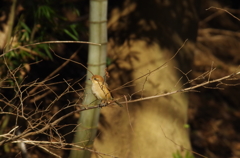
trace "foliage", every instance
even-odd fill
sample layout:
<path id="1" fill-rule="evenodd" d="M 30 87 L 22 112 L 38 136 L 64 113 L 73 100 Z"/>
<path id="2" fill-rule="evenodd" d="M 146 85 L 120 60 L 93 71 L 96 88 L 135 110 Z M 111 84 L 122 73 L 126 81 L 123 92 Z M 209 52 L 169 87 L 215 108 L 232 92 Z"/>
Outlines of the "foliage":
<path id="1" fill-rule="evenodd" d="M 177 153 L 173 153 L 173 158 L 194 158 L 194 156 L 190 153 L 188 151 L 186 152 L 184 157 L 181 155 L 179 151 L 175 152 Z"/>
<path id="2" fill-rule="evenodd" d="M 23 86 L 28 72 L 32 69 L 32 63 L 42 60 L 54 60 L 52 53 L 52 48 L 54 51 L 59 50 L 57 45 L 41 44 L 29 46 L 25 46 L 33 43 L 45 41 L 68 40 L 73 40 L 78 41 L 86 30 L 84 24 L 78 21 L 80 14 L 79 1 L 70 1 L 45 0 L 41 1 L 35 0 L 30 1 L 19 1 L 14 9 L 15 13 L 8 10 L 12 7 L 1 6 L 1 17 L 3 12 L 10 17 L 10 15 L 14 15 L 13 26 L 9 27 L 9 31 L 5 33 L 12 37 L 7 40 L 6 44 L 3 49 L 2 47 L 3 53 L 0 58 L 1 96 L 0 111 L 1 109 L 0 123 L 1 124 L 0 131 L 0 136 L 12 125 L 11 120 L 15 116 L 4 114 L 2 110 L 4 109 L 6 113 L 17 112 L 5 106 L 5 101 L 15 106 L 20 103 L 24 104 L 26 109 L 31 109 L 32 104 L 30 98 L 23 92 L 27 92 L 30 94 L 31 90 L 38 86 L 27 87 Z M 8 154 L 11 144 L 4 144 L 4 152 Z M 23 121 L 20 123 L 16 121 L 16 125 L 18 123 L 24 125 Z M 27 97 L 21 101 L 21 97 Z M 3 119 L 5 123 L 1 122 Z M 1 136 L 0 141 L 3 140 Z M 61 49 L 60 51 L 65 51 Z"/>
<path id="3" fill-rule="evenodd" d="M 8 64 L 12 70 L 21 65 L 29 63 L 29 61 L 37 61 L 42 59 L 47 60 L 53 60 L 53 57 L 50 48 L 49 44 L 42 44 L 36 45 L 29 47 L 22 47 L 22 46 L 37 42 L 45 41 L 60 40 L 79 40 L 80 34 L 85 31 L 83 23 L 76 23 L 76 19 L 80 16 L 79 4 L 76 2 L 61 1 L 53 0 L 49 1 L 49 0 L 40 1 L 34 0 L 32 1 L 22 1 L 20 5 L 24 8 L 15 16 L 15 24 L 12 32 L 12 39 L 7 43 L 8 49 L 4 50 L 6 61 L 7 59 Z M 56 48 L 56 45 L 53 46 L 51 45 L 52 50 Z M 11 51 L 11 48 L 15 48 L 18 47 L 20 48 Z M 69 18 L 71 14 L 71 20 Z M 4 61 L 0 61 L 1 63 Z"/>

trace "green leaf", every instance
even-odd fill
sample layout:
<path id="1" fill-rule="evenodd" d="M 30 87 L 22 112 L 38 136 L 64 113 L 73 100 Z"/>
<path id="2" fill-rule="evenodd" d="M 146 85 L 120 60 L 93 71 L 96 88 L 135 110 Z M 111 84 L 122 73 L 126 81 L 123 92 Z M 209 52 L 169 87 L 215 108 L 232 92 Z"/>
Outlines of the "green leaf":
<path id="1" fill-rule="evenodd" d="M 182 158 L 182 157 L 179 151 L 175 152 L 177 153 L 173 153 L 173 157 L 176 158 Z"/>
<path id="2" fill-rule="evenodd" d="M 29 33 L 27 32 L 23 32 L 23 33 L 20 40 L 26 42 L 24 41 L 29 41 L 30 37 Z"/>
<path id="3" fill-rule="evenodd" d="M 194 157 L 191 153 L 187 151 L 185 157 L 186 158 L 194 158 Z"/>
<path id="4" fill-rule="evenodd" d="M 76 15 L 80 16 L 80 14 L 79 10 L 75 8 L 74 11 Z"/>
<path id="5" fill-rule="evenodd" d="M 73 34 L 66 29 L 64 29 L 64 32 L 68 35 L 73 39 L 77 41 L 78 41 L 78 38 Z"/>
<path id="6" fill-rule="evenodd" d="M 20 22 L 20 24 L 29 34 L 31 31 L 31 30 L 24 22 Z"/>
<path id="7" fill-rule="evenodd" d="M 77 25 L 73 24 L 74 25 L 70 25 L 70 27 L 75 36 L 77 36 L 78 38 L 79 35 L 77 31 L 76 30 Z"/>
<path id="8" fill-rule="evenodd" d="M 49 19 L 47 20 L 51 21 L 53 16 L 55 15 L 55 11 L 50 7 L 46 5 L 41 5 L 40 7 L 39 5 L 37 12 L 35 13 L 38 13 L 34 16 L 37 17 L 39 19 L 44 18 Z"/>
<path id="9" fill-rule="evenodd" d="M 112 62 L 111 58 L 107 58 L 106 65 L 109 66 Z"/>
<path id="10" fill-rule="evenodd" d="M 190 125 L 188 124 L 184 124 L 184 128 L 190 128 Z"/>
<path id="11" fill-rule="evenodd" d="M 48 57 L 52 60 L 53 60 L 53 58 L 51 52 L 50 52 L 48 47 L 47 46 L 46 44 L 45 47 L 43 47 Z"/>

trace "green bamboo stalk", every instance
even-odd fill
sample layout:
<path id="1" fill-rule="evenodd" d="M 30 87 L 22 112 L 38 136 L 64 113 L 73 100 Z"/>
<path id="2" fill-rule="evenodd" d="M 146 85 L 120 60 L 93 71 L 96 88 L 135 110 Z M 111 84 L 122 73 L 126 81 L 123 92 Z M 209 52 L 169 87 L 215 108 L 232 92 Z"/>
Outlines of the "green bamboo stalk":
<path id="1" fill-rule="evenodd" d="M 97 0 L 99 1 L 90 0 L 90 36 L 89 41 L 101 44 L 101 46 L 89 45 L 88 71 L 87 76 L 85 91 L 85 98 L 82 105 L 89 106 L 95 106 L 92 104 L 96 104 L 96 102 L 93 103 L 94 100 L 96 100 L 91 91 L 91 83 L 88 79 L 92 78 L 92 73 L 104 76 L 106 64 L 107 44 L 107 0 Z M 93 142 L 96 135 L 98 123 L 99 119 L 100 109 L 94 109 L 92 110 L 88 110 L 81 113 L 78 124 L 79 124 L 73 143 L 86 147 L 91 148 L 93 147 Z M 89 158 L 92 154 L 88 151 L 84 150 L 72 150 L 70 154 L 70 158 Z"/>

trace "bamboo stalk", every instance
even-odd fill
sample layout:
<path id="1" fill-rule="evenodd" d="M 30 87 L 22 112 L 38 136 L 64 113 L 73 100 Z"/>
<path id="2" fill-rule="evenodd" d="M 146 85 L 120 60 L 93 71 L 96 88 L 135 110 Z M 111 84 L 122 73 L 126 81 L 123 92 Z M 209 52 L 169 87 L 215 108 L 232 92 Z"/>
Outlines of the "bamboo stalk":
<path id="1" fill-rule="evenodd" d="M 85 91 L 85 97 L 83 105 L 88 106 L 94 106 L 93 101 L 96 100 L 91 91 L 91 84 L 88 79 L 92 77 L 93 74 L 97 74 L 103 76 L 105 74 L 107 47 L 107 0 L 100 0 L 96 1 L 94 0 L 90 0 L 90 37 L 89 41 L 92 42 L 101 44 L 101 46 L 93 45 L 89 45 L 88 71 L 87 76 Z M 80 125 L 77 130 L 77 132 L 74 139 L 74 143 L 88 148 L 92 148 L 94 139 L 96 135 L 98 123 L 99 119 L 100 109 L 93 109 L 91 110 L 83 111 L 80 116 L 78 124 Z M 87 158 L 91 156 L 91 152 L 84 150 L 79 151 L 75 150 L 71 150 L 70 158 Z"/>

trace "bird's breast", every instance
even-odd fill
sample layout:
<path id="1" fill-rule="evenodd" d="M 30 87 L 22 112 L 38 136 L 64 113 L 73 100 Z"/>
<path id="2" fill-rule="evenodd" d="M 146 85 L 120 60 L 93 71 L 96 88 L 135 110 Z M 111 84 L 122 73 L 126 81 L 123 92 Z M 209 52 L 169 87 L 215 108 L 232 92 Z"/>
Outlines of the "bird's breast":
<path id="1" fill-rule="evenodd" d="M 98 84 L 93 84 L 92 87 L 92 91 L 95 96 L 99 99 L 103 100 L 104 99 L 111 99 L 111 95 L 107 88 L 106 89 L 105 85 L 103 85 L 96 83 Z"/>

